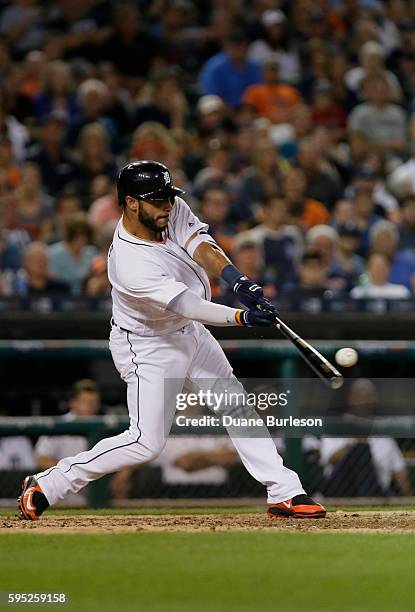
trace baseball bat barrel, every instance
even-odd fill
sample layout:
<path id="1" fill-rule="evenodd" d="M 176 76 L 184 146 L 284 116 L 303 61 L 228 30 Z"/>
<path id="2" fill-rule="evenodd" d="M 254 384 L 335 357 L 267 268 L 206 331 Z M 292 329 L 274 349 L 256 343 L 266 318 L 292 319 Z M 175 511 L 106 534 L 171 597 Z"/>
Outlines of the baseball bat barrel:
<path id="1" fill-rule="evenodd" d="M 313 347 L 296 333 L 277 316 L 275 319 L 275 325 L 284 336 L 291 341 L 305 361 L 314 372 L 328 385 L 333 389 L 338 389 L 343 385 L 344 379 L 340 372 L 322 355 Z"/>

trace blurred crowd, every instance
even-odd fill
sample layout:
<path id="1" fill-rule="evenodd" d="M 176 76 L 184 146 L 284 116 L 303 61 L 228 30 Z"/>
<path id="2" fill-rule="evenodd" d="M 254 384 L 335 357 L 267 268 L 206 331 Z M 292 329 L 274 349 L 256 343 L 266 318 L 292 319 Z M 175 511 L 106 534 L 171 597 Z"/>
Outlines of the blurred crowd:
<path id="1" fill-rule="evenodd" d="M 108 0 L 0 1 L 0 296 L 105 296 L 111 293 L 106 274 L 106 255 L 120 212 L 114 187 L 118 168 L 131 159 L 154 159 L 167 164 L 193 210 L 209 224 L 212 235 L 245 274 L 263 284 L 268 298 L 294 294 L 398 299 L 411 297 L 415 289 L 415 0 L 226 0 L 145 0 L 112 2 Z M 233 297 L 212 279 L 214 297 L 230 303 Z"/>

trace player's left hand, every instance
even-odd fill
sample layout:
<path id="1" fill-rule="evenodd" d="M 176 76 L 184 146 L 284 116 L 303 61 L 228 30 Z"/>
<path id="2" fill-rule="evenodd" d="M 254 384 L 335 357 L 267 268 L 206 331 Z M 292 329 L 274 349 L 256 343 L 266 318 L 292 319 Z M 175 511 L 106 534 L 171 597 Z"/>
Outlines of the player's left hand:
<path id="1" fill-rule="evenodd" d="M 255 309 L 240 311 L 239 317 L 237 317 L 237 322 L 243 326 L 254 327 L 252 326 L 269 327 L 275 324 L 275 316 L 272 311 L 268 310 Z"/>
<path id="2" fill-rule="evenodd" d="M 234 283 L 233 290 L 241 303 L 248 308 L 261 310 L 270 311 L 276 316 L 278 315 L 277 309 L 273 306 L 271 302 L 264 297 L 263 290 L 261 286 L 246 277 L 242 276 Z"/>

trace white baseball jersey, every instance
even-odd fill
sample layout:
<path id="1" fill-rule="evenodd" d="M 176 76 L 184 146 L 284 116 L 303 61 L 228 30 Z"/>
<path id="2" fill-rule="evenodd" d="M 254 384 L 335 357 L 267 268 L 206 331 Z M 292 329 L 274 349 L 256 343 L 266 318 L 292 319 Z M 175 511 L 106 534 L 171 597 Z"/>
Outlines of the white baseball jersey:
<path id="1" fill-rule="evenodd" d="M 200 221 L 181 198 L 176 197 L 163 242 L 151 242 L 136 238 L 125 229 L 121 218 L 114 232 L 113 242 L 108 255 L 108 275 L 112 286 L 113 316 L 115 323 L 121 327 L 143 336 L 163 335 L 182 328 L 189 321 L 183 317 L 165 309 L 170 301 L 188 288 L 200 297 L 209 301 L 211 297 L 209 280 L 206 273 L 189 255 L 184 247 L 190 236 L 198 230 L 207 230 L 208 226 Z"/>
<path id="2" fill-rule="evenodd" d="M 191 257 L 200 241 L 214 241 L 208 234 L 199 235 L 185 248 L 187 241 L 194 232 L 207 230 L 207 226 L 196 217 L 181 198 L 176 197 L 163 243 L 140 240 L 126 231 L 121 220 L 117 226 L 108 258 L 108 275 L 113 288 L 113 324 L 110 336 L 110 349 L 116 368 L 127 385 L 127 399 L 130 422 L 129 429 L 116 436 L 102 440 L 91 449 L 62 459 L 54 466 L 36 475 L 38 481 L 51 506 L 69 494 L 79 491 L 88 483 L 104 475 L 126 467 L 133 467 L 155 459 L 163 450 L 175 413 L 175 398 L 187 384 L 198 390 L 225 380 L 227 390 L 243 394 L 243 387 L 233 374 L 231 366 L 216 339 L 199 321 L 192 321 L 165 308 L 179 294 L 189 290 L 205 300 L 210 300 L 210 289 L 207 274 Z M 270 503 L 278 503 L 304 492 L 297 474 L 285 467 L 265 426 L 256 429 L 257 437 L 239 437 L 237 429 L 230 426 L 228 432 L 243 463 L 251 475 L 266 486 Z M 223 318 L 236 323 L 232 311 L 229 319 Z M 220 309 L 234 311 L 226 307 L 215 306 Z"/>

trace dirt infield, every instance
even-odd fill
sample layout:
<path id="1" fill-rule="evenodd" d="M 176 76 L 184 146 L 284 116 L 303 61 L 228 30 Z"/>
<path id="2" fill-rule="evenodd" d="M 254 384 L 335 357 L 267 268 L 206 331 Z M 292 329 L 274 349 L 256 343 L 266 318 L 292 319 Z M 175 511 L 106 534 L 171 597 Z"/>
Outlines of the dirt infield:
<path id="1" fill-rule="evenodd" d="M 46 515 L 36 523 L 21 521 L 15 517 L 0 517 L 0 534 L 8 532 L 23 533 L 107 533 L 140 532 L 213 532 L 277 530 L 283 532 L 395 532 L 415 532 L 415 511 L 373 511 L 351 512 L 338 511 L 329 513 L 325 519 L 313 520 L 286 519 L 270 520 L 265 514 L 257 513 L 236 514 L 232 513 L 209 514 L 121 515 L 106 515 L 102 516 L 92 515 Z"/>

